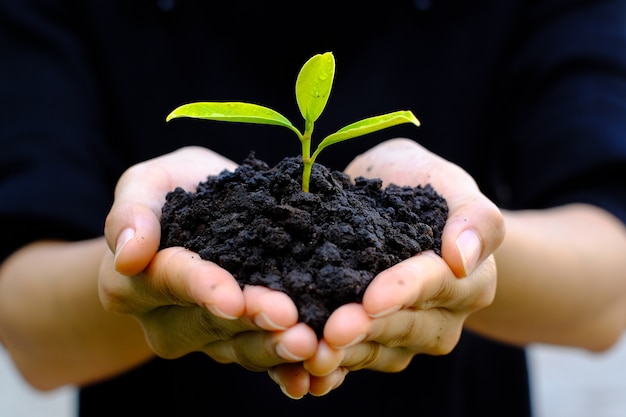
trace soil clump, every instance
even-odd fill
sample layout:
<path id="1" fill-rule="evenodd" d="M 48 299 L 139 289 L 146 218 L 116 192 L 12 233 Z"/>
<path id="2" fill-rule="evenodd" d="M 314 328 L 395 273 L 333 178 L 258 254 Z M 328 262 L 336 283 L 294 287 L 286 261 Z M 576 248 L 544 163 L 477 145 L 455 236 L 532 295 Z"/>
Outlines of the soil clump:
<path id="1" fill-rule="evenodd" d="M 287 293 L 298 307 L 300 320 L 310 325 L 320 337 L 327 318 L 335 309 L 344 304 L 361 301 L 366 287 L 378 273 L 405 259 L 425 250 L 432 250 L 441 255 L 441 234 L 448 215 L 448 204 L 430 185 L 414 187 L 390 185 L 382 189 L 381 179 L 351 178 L 339 171 L 332 171 L 320 164 L 313 164 L 309 193 L 301 190 L 302 164 L 300 158 L 286 158 L 272 168 L 252 154 L 234 171 L 225 171 L 200 183 L 194 192 L 177 188 L 168 194 L 162 210 L 162 229 L 161 248 L 181 246 L 198 253 L 201 258 L 214 262 L 230 272 L 241 285 L 260 285 Z"/>

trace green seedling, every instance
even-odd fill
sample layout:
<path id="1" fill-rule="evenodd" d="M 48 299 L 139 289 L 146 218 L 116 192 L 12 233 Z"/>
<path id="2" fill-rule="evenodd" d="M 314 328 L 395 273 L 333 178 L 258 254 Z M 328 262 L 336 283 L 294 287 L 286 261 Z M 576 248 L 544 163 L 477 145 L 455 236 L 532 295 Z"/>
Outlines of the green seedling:
<path id="1" fill-rule="evenodd" d="M 348 125 L 325 137 L 311 155 L 311 137 L 315 123 L 323 111 L 327 103 L 333 83 L 335 72 L 335 58 L 331 51 L 311 57 L 303 66 L 297 77 L 295 88 L 296 98 L 300 112 L 304 119 L 304 132 L 300 131 L 283 115 L 267 107 L 247 102 L 196 102 L 183 105 L 176 108 L 166 117 L 167 121 L 177 118 L 185 117 L 219 121 L 225 121 L 283 126 L 294 132 L 301 141 L 303 170 L 302 179 L 302 190 L 308 193 L 312 166 L 321 151 L 330 145 L 404 123 L 411 123 L 419 127 L 420 123 L 411 111 L 398 111 L 366 118 Z"/>

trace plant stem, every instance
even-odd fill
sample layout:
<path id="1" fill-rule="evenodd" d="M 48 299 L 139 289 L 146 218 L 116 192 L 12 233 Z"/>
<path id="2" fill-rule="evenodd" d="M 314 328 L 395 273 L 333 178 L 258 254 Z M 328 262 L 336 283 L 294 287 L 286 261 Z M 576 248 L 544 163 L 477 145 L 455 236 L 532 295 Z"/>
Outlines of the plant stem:
<path id="1" fill-rule="evenodd" d="M 313 130 L 314 124 L 313 122 L 305 121 L 305 128 L 304 133 L 301 138 L 302 150 L 302 161 L 303 165 L 302 182 L 302 188 L 303 192 L 309 192 L 309 187 L 312 167 L 313 161 L 311 158 L 311 135 Z"/>
<path id="2" fill-rule="evenodd" d="M 310 178 L 312 166 L 312 162 L 310 154 L 310 146 L 311 140 L 309 136 L 304 135 L 301 141 L 302 143 L 302 161 L 303 165 L 302 182 L 302 190 L 305 192 L 309 192 L 309 188 Z"/>
<path id="3" fill-rule="evenodd" d="M 311 174 L 312 167 L 312 163 L 310 160 L 307 162 L 303 160 L 302 186 L 303 193 L 304 192 L 309 192 L 309 186 Z"/>

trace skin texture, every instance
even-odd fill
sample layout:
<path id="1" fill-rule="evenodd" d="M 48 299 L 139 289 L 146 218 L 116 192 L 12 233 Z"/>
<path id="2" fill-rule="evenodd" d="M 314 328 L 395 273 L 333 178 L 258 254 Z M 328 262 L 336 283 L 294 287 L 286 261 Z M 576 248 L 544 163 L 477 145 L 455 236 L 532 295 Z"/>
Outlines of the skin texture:
<path id="1" fill-rule="evenodd" d="M 289 398 L 324 394 L 341 385 L 348 372 L 366 368 L 395 373 L 405 368 L 416 353 L 445 354 L 454 349 L 463 326 L 499 340 L 520 344 L 543 342 L 582 347 L 594 351 L 609 349 L 623 331 L 626 317 L 626 284 L 621 276 L 625 268 L 626 234 L 623 224 L 599 208 L 578 204 L 541 211 L 502 212 L 478 190 L 473 180 L 461 168 L 440 158 L 411 141 L 398 139 L 383 143 L 355 159 L 345 171 L 350 175 L 378 176 L 386 183 L 414 185 L 430 182 L 448 201 L 451 215 L 443 234 L 442 258 L 426 251 L 377 275 L 365 294 L 362 304 L 343 305 L 330 316 L 320 342 L 309 327 L 297 323 L 296 307 L 286 295 L 258 287 L 247 287 L 242 291 L 228 272 L 182 248 L 170 248 L 158 253 L 160 208 L 165 194 L 177 184 L 190 189 L 208 173 L 234 168 L 235 164 L 204 148 L 186 148 L 130 168 L 119 181 L 103 238 L 81 242 L 36 242 L 17 251 L 0 267 L 0 330 L 3 341 L 22 373 L 36 388 L 49 389 L 70 383 L 79 385 L 105 378 L 137 365 L 154 355 L 173 359 L 192 351 L 202 351 L 221 363 L 234 362 L 252 370 L 265 370 Z M 580 230 L 574 227 L 583 221 L 591 226 Z"/>

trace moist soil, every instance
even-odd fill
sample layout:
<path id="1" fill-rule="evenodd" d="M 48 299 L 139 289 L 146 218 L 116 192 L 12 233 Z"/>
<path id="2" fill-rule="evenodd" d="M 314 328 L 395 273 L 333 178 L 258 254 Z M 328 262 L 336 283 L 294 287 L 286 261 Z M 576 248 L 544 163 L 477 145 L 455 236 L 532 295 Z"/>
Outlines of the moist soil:
<path id="1" fill-rule="evenodd" d="M 361 301 L 366 287 L 378 273 L 405 259 L 425 250 L 432 250 L 440 255 L 442 230 L 448 215 L 447 202 L 430 185 L 411 187 L 391 185 L 383 188 L 381 179 L 351 178 L 341 172 L 331 170 L 320 164 L 314 163 L 309 193 L 301 190 L 302 164 L 300 158 L 285 158 L 272 168 L 252 154 L 237 169 L 209 177 L 192 192 L 178 188 L 167 194 L 162 211 L 162 229 L 161 248 L 181 246 L 198 253 L 201 258 L 214 262 L 230 272 L 241 285 L 260 285 L 284 292 L 290 296 L 298 308 L 300 321 L 309 324 L 320 338 L 325 321 L 335 309 L 344 304 Z"/>

